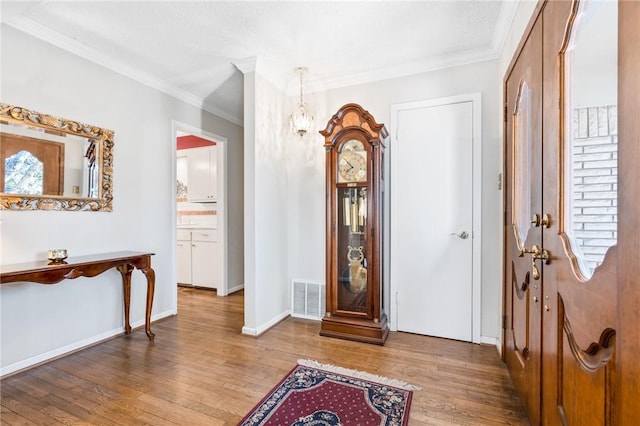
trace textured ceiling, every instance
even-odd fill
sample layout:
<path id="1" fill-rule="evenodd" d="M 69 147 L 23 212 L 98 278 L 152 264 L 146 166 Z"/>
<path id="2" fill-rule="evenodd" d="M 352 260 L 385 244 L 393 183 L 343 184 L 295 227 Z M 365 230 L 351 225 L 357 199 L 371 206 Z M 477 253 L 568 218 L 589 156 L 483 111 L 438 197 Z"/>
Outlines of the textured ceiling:
<path id="1" fill-rule="evenodd" d="M 304 65 L 310 71 L 305 77 L 305 91 L 338 87 L 421 72 L 442 67 L 496 58 L 501 47 L 517 4 L 516 0 L 494 1 L 297 1 L 1 1 L 0 8 L 2 22 L 81 55 L 238 123 L 242 123 L 242 74 L 234 65 L 256 56 L 272 82 L 290 94 L 296 93 L 298 81 L 293 69 Z"/>

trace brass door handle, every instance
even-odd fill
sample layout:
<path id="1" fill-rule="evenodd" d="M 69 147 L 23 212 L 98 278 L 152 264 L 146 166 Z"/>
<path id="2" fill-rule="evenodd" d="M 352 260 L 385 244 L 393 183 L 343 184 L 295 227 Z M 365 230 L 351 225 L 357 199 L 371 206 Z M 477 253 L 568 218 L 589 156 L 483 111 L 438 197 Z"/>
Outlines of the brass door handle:
<path id="1" fill-rule="evenodd" d="M 546 264 L 550 264 L 550 253 L 545 249 L 540 249 L 539 247 L 535 246 L 534 247 L 538 248 L 536 249 L 538 250 L 533 253 L 532 258 L 536 260 L 544 260 L 545 265 Z"/>
<path id="2" fill-rule="evenodd" d="M 540 248 L 538 245 L 532 245 L 531 249 L 523 248 L 520 252 L 520 257 L 523 257 L 524 253 L 532 254 L 532 276 L 534 280 L 540 280 L 540 273 L 539 269 L 536 264 L 535 260 L 543 260 L 545 264 L 550 264 L 550 253 L 545 249 Z"/>

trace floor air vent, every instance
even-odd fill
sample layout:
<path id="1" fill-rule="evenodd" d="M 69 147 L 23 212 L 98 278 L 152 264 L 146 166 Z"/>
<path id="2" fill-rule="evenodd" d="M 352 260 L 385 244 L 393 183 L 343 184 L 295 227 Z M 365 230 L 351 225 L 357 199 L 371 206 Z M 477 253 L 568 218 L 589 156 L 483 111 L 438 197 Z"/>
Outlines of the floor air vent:
<path id="1" fill-rule="evenodd" d="M 325 288 L 324 284 L 294 279 L 292 282 L 292 316 L 309 319 L 321 320 L 324 315 L 325 309 Z"/>

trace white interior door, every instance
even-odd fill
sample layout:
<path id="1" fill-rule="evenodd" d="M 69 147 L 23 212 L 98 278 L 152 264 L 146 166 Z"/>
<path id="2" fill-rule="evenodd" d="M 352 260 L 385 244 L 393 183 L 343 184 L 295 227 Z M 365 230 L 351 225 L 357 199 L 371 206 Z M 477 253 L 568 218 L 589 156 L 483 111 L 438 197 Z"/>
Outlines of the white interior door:
<path id="1" fill-rule="evenodd" d="M 474 328 L 474 320 L 479 321 L 479 291 L 474 292 L 474 279 L 478 272 L 474 267 L 474 237 L 478 237 L 479 226 L 474 226 L 474 211 L 479 203 L 474 203 L 474 166 L 479 166 L 479 162 L 474 161 L 474 147 L 479 137 L 479 94 L 465 97 L 449 98 L 394 106 L 395 114 L 396 141 L 392 148 L 391 189 L 391 291 L 396 294 L 397 330 L 467 341 L 479 341 L 479 324 Z"/>

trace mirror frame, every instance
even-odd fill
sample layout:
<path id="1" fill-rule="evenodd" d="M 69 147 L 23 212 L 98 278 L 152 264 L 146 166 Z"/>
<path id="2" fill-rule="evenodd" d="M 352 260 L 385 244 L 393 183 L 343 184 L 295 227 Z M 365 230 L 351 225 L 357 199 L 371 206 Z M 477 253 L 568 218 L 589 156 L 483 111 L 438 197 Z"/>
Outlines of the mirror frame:
<path id="1" fill-rule="evenodd" d="M 10 194 L 0 192 L 0 210 L 45 210 L 68 211 L 95 211 L 112 212 L 113 190 L 113 156 L 114 132 L 107 129 L 41 113 L 18 106 L 0 102 L 0 122 L 27 127 L 43 129 L 47 131 L 74 135 L 94 139 L 100 142 L 101 150 L 101 171 L 100 196 L 96 198 L 59 196 L 53 195 Z"/>

